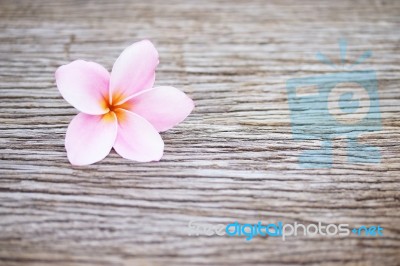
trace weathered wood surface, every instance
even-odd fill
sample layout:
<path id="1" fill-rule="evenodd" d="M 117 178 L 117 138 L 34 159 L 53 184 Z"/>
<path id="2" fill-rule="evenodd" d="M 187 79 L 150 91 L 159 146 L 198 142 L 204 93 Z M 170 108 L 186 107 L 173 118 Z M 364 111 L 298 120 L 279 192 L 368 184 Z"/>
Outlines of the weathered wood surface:
<path id="1" fill-rule="evenodd" d="M 400 265 L 400 156 L 399 141 L 400 89 L 400 1 L 394 1 L 201 1 L 0 1 L 0 265 L 317 265 Z M 121 158 L 114 152 L 101 162 L 87 167 L 72 167 L 68 162 L 63 144 L 66 129 L 76 110 L 63 100 L 55 86 L 54 71 L 60 65 L 79 58 L 99 62 L 109 69 L 124 47 L 143 38 L 150 38 L 159 50 L 160 60 L 156 83 L 181 88 L 196 101 L 196 109 L 185 122 L 162 135 L 165 142 L 165 155 L 159 163 L 134 163 Z M 300 151 L 318 143 L 293 141 L 285 85 L 287 79 L 329 73 L 332 69 L 316 60 L 314 54 L 320 50 L 333 59 L 339 59 L 338 38 L 348 39 L 348 59 L 352 62 L 367 49 L 375 53 L 359 67 L 377 70 L 382 118 L 382 131 L 365 136 L 365 141 L 379 147 L 383 161 L 377 165 L 346 163 L 345 142 L 339 139 L 335 144 L 334 164 L 331 169 L 308 170 L 298 167 L 297 158 Z M 284 242 L 276 238 L 257 238 L 247 242 L 241 237 L 200 237 L 186 235 L 190 219 L 213 223 L 275 221 L 313 223 L 347 223 L 353 226 L 380 224 L 384 229 L 384 237 L 309 238 L 303 237 L 292 238 Z"/>

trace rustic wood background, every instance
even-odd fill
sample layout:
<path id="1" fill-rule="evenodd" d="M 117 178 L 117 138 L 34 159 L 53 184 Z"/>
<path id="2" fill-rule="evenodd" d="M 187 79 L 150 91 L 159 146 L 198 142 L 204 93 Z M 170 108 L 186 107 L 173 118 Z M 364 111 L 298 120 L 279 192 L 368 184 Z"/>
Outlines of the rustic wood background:
<path id="1" fill-rule="evenodd" d="M 318 265 L 400 265 L 400 120 L 400 1 L 205 1 L 30 1 L 0 0 L 0 265 Z M 76 110 L 63 100 L 55 86 L 54 73 L 58 66 L 79 58 L 98 62 L 110 69 L 120 52 L 131 43 L 146 38 L 152 40 L 161 55 L 156 84 L 179 87 L 194 99 L 197 107 L 185 122 L 162 135 L 165 142 L 165 154 L 160 162 L 138 163 L 127 161 L 113 152 L 102 162 L 86 167 L 71 167 L 64 148 L 65 131 Z M 377 70 L 382 118 L 382 131 L 362 136 L 365 142 L 378 147 L 382 154 L 382 163 L 375 165 L 346 163 L 345 140 L 335 140 L 334 164 L 331 169 L 306 170 L 299 167 L 297 157 L 302 150 L 319 145 L 313 141 L 295 142 L 292 136 L 285 83 L 288 79 L 328 73 L 333 69 L 315 60 L 315 53 L 321 51 L 339 63 L 338 38 L 346 38 L 348 42 L 348 63 L 352 62 L 367 49 L 375 53 L 359 67 Z M 384 229 L 384 237 L 358 237 L 353 235 L 343 238 L 299 237 L 286 240 L 258 237 L 248 242 L 241 237 L 224 237 L 188 236 L 188 224 L 191 219 L 210 223 L 263 222 L 347 223 L 353 226 L 380 224 Z"/>

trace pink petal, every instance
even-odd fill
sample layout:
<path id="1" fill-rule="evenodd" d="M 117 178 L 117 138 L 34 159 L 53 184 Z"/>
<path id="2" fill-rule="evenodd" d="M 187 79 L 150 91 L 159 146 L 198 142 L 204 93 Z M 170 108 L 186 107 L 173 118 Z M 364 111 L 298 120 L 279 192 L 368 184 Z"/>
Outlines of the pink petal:
<path id="1" fill-rule="evenodd" d="M 94 115 L 98 115 L 106 113 L 108 111 L 106 99 L 108 99 L 108 94 L 109 78 L 110 74 L 106 69 L 97 63 L 80 60 L 76 60 L 66 65 L 59 67 L 56 72 L 55 75 L 57 86 L 64 99 L 81 112 Z"/>
<path id="2" fill-rule="evenodd" d="M 119 108 L 116 112 L 118 119 L 119 126 L 118 129 L 118 134 L 114 146 L 115 151 L 123 157 L 132 160 L 140 162 L 159 161 L 163 155 L 164 143 L 159 134 L 153 126 L 143 118 L 131 112 Z"/>
<path id="3" fill-rule="evenodd" d="M 65 144 L 69 161 L 74 165 L 86 165 L 94 163 L 103 159 L 108 155 L 116 139 L 118 125 L 115 113 L 111 112 L 104 115 L 89 115 L 82 113 L 80 113 L 74 117 L 68 127 L 66 135 Z"/>
<path id="4" fill-rule="evenodd" d="M 150 41 L 146 40 L 137 42 L 128 47 L 123 51 L 114 64 L 111 75 L 110 82 L 110 98 L 113 104 L 117 104 L 123 102 L 128 97 L 142 90 L 151 88 L 153 86 L 155 78 L 155 69 L 159 62 L 158 57 L 158 52 Z"/>
<path id="5" fill-rule="evenodd" d="M 147 90 L 140 93 L 127 102 L 127 106 L 131 106 L 130 110 L 135 113 L 141 116 L 151 123 L 159 132 L 165 131 L 180 123 L 190 114 L 194 107 L 193 101 L 183 92 L 173 87 L 163 86 Z"/>

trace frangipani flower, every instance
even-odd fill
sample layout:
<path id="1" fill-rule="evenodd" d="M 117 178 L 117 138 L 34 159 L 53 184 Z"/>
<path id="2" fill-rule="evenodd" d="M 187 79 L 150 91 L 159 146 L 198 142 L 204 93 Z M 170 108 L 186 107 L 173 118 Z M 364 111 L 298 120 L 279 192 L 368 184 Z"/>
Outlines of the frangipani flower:
<path id="1" fill-rule="evenodd" d="M 114 64 L 111 74 L 103 67 L 97 63 L 77 60 L 58 68 L 55 74 L 57 86 L 64 99 L 81 112 L 69 123 L 66 135 L 65 145 L 69 161 L 74 165 L 86 165 L 94 163 L 103 159 L 108 155 L 112 148 L 124 158 L 140 162 L 159 161 L 163 154 L 164 144 L 159 132 L 166 131 L 181 122 L 190 114 L 194 107 L 194 102 L 181 91 L 173 87 L 165 86 L 153 88 L 155 77 L 155 69 L 159 62 L 158 57 L 158 52 L 150 41 L 145 40 L 133 44 L 124 50 Z"/>

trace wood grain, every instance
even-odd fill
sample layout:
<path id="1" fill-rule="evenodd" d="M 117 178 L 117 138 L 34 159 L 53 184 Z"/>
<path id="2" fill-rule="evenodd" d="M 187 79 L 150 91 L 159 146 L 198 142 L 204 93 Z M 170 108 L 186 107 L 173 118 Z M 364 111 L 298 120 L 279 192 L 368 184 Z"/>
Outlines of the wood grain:
<path id="1" fill-rule="evenodd" d="M 30 1 L 0 0 L 0 265 L 391 265 L 400 265 L 400 152 L 399 141 L 400 89 L 400 1 L 160 1 Z M 69 122 L 77 111 L 62 99 L 55 85 L 54 72 L 58 66 L 79 58 L 98 62 L 110 69 L 120 52 L 131 43 L 146 38 L 154 42 L 161 56 L 155 84 L 179 87 L 194 99 L 197 107 L 184 123 L 162 134 L 165 144 L 165 154 L 160 162 L 138 163 L 127 161 L 113 152 L 103 161 L 87 167 L 74 167 L 69 164 L 64 147 L 65 132 Z M 346 38 L 348 42 L 348 63 L 352 62 L 367 49 L 375 53 L 358 68 L 377 71 L 383 130 L 361 136 L 365 142 L 378 147 L 382 155 L 381 164 L 353 164 L 346 162 L 346 141 L 338 138 L 334 145 L 334 163 L 331 169 L 302 169 L 298 164 L 298 155 L 303 149 L 319 147 L 316 141 L 293 141 L 286 87 L 287 79 L 330 73 L 334 70 L 316 60 L 314 54 L 320 51 L 339 63 L 338 38 Z M 240 237 L 188 236 L 187 229 L 190 219 L 216 224 L 237 221 L 244 223 L 268 222 L 347 223 L 353 226 L 380 224 L 384 229 L 384 237 L 299 237 L 286 240 L 258 237 L 248 242 Z"/>

